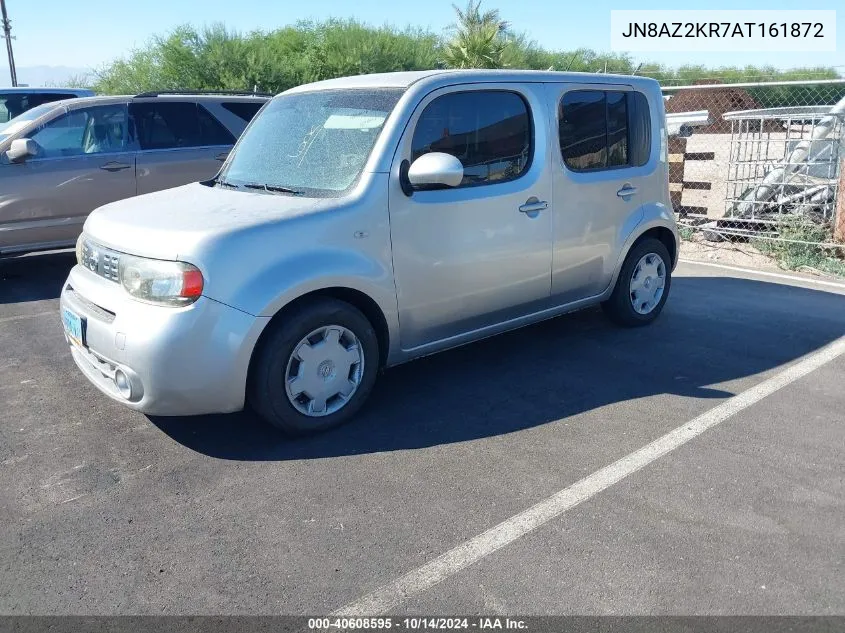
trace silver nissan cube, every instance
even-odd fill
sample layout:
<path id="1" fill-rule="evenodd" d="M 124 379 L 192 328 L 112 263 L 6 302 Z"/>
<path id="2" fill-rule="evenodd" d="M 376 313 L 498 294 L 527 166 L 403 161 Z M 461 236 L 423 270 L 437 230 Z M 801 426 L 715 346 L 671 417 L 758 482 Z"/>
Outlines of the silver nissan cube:
<path id="1" fill-rule="evenodd" d="M 329 428 L 348 420 L 363 406 L 382 368 L 599 303 L 610 319 L 623 326 L 645 326 L 659 315 L 667 299 L 679 243 L 669 192 L 664 104 L 656 81 L 639 77 L 527 71 L 432 71 L 348 77 L 300 86 L 275 97 L 250 124 L 214 179 L 104 205 L 89 216 L 77 245 L 77 261 L 61 293 L 61 318 L 71 354 L 84 375 L 108 396 L 149 415 L 190 415 L 237 411 L 248 405 L 270 424 L 295 435 Z"/>

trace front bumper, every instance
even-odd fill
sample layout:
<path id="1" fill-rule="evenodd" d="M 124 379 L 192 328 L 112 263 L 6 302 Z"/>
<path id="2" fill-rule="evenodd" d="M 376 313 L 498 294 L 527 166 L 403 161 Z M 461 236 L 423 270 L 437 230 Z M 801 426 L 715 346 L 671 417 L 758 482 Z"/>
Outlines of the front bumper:
<path id="1" fill-rule="evenodd" d="M 85 348 L 68 339 L 73 359 L 86 377 L 106 395 L 134 409 L 152 415 L 193 415 L 236 411 L 243 408 L 249 361 L 257 339 L 269 319 L 250 315 L 205 297 L 186 307 L 172 308 L 145 304 L 131 298 L 118 283 L 102 278 L 79 266 L 74 266 L 63 288 L 60 301 L 61 309 L 68 308 L 85 320 Z M 114 374 L 121 371 L 131 385 L 131 395 L 117 388 Z"/>

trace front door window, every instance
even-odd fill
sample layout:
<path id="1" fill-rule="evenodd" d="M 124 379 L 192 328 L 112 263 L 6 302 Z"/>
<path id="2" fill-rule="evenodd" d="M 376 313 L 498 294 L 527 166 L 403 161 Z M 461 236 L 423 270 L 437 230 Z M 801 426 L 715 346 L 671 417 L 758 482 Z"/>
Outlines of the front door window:
<path id="1" fill-rule="evenodd" d="M 51 158 L 122 152 L 127 151 L 129 142 L 127 113 L 125 105 L 117 104 L 73 110 L 47 123 L 30 137 L 37 143 L 37 158 Z"/>

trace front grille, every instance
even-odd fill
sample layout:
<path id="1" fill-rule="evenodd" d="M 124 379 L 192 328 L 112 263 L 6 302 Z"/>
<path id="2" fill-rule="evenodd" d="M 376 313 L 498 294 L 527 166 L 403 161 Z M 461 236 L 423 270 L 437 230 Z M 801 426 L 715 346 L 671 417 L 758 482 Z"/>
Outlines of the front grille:
<path id="1" fill-rule="evenodd" d="M 118 277 L 119 255 L 104 254 L 102 261 L 102 273 L 105 277 L 114 281 L 118 281 L 119 277 Z"/>
<path id="2" fill-rule="evenodd" d="M 96 243 L 87 238 L 82 238 L 81 258 L 80 262 L 82 266 L 104 278 L 115 282 L 119 282 L 119 269 L 120 253 L 107 248 Z"/>

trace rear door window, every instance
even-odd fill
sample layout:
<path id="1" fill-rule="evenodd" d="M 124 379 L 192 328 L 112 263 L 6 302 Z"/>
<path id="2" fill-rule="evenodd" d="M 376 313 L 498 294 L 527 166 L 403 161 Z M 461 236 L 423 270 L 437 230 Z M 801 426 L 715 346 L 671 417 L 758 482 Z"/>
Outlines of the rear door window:
<path id="1" fill-rule="evenodd" d="M 201 103 L 198 107 L 198 112 L 200 131 L 200 143 L 203 145 L 232 145 L 235 141 L 234 137 Z"/>
<path id="2" fill-rule="evenodd" d="M 628 137 L 627 114 L 627 101 L 625 92 L 605 92 L 607 111 L 607 167 L 623 166 L 628 164 Z"/>
<path id="3" fill-rule="evenodd" d="M 581 171 L 604 168 L 607 164 L 607 134 L 605 91 L 583 90 L 566 92 L 561 102 L 559 114 L 559 133 L 561 153 L 566 166 L 576 171 Z"/>
<path id="4" fill-rule="evenodd" d="M 148 102 L 130 104 L 130 113 L 133 119 L 139 144 L 142 150 L 153 150 L 186 148 L 233 144 L 234 137 L 204 108 L 192 102 Z"/>
<path id="5" fill-rule="evenodd" d="M 648 161 L 651 145 L 650 114 L 646 97 L 638 91 L 590 90 L 574 90 L 564 94 L 559 106 L 559 138 L 561 154 L 566 166 L 574 171 L 586 171 L 643 165 Z"/>

